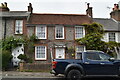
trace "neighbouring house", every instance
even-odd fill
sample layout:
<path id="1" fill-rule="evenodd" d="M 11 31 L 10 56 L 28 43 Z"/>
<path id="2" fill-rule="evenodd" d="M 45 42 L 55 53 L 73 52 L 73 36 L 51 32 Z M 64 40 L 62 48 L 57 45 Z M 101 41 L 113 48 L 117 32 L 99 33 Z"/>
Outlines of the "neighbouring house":
<path id="1" fill-rule="evenodd" d="M 30 16 L 30 12 L 28 11 L 10 11 L 10 9 L 8 7 L 6 1 L 5 3 L 1 3 L 0 10 L 0 39 L 4 39 L 9 36 L 21 37 L 23 35 L 27 35 L 27 29 L 26 25 L 28 17 Z M 24 46 L 22 45 L 20 46 L 15 49 L 14 48 L 12 52 L 13 58 L 13 65 L 16 65 L 14 66 L 18 65 L 19 61 L 21 61 L 17 58 L 20 54 L 24 54 Z"/>
<path id="2" fill-rule="evenodd" d="M 102 24 L 104 28 L 105 32 L 105 33 L 102 40 L 106 42 L 112 41 L 116 41 L 114 42 L 120 43 L 120 9 L 118 4 L 114 4 L 114 6 L 113 10 L 110 14 L 111 18 L 93 18 L 93 22 L 96 22 Z M 120 56 L 120 51 L 119 54 L 118 56 L 119 56 Z M 119 59 L 120 57 L 118 57 Z"/>
<path id="3" fill-rule="evenodd" d="M 102 39 L 106 42 L 113 41 L 120 42 L 120 9 L 118 4 L 114 4 L 114 6 L 113 10 L 110 14 L 111 18 L 93 18 L 93 22 L 97 22 L 103 25 L 104 27 L 105 32 L 104 39 Z"/>
<path id="4" fill-rule="evenodd" d="M 105 33 L 102 40 L 106 42 L 112 41 L 119 42 L 120 42 L 120 22 L 119 22 L 112 18 L 93 18 L 93 21 L 96 22 L 97 22 L 103 25 L 105 32 Z"/>

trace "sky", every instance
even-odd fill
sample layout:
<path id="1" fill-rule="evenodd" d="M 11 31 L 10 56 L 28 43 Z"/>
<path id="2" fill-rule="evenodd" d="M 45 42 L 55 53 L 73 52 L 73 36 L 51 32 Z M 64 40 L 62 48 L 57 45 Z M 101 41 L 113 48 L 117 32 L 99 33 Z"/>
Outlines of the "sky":
<path id="1" fill-rule="evenodd" d="M 112 11 L 112 7 L 113 9 L 115 2 L 117 5 L 120 0 L 0 0 L 0 4 L 1 3 L 7 2 L 8 3 L 8 7 L 9 7 L 11 11 L 26 11 L 28 10 L 27 7 L 29 3 L 32 3 L 33 9 L 33 13 L 53 13 L 57 14 L 55 13 L 62 14 L 86 14 L 87 4 L 88 3 L 90 3 L 90 7 L 93 7 L 93 17 L 96 18 L 110 18 L 110 12 Z"/>

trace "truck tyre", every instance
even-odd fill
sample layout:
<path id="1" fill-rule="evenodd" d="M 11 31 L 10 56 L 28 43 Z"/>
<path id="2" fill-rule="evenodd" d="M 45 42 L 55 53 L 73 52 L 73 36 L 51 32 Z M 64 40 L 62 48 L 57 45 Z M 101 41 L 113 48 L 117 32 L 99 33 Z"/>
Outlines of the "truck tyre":
<path id="1" fill-rule="evenodd" d="M 81 80 L 81 72 L 78 70 L 75 69 L 71 70 L 68 72 L 67 79 L 70 80 Z"/>

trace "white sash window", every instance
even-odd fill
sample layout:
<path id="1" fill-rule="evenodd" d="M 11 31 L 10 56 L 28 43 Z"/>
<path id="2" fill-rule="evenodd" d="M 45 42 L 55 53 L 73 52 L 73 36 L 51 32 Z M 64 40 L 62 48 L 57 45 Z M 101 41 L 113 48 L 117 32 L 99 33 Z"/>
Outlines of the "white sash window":
<path id="1" fill-rule="evenodd" d="M 114 32 L 110 32 L 109 35 L 109 41 L 116 41 L 116 37 Z"/>
<path id="2" fill-rule="evenodd" d="M 15 23 L 15 34 L 23 34 L 23 20 L 16 20 Z"/>
<path id="3" fill-rule="evenodd" d="M 46 31 L 46 25 L 39 25 L 37 26 L 36 27 L 36 35 L 38 39 L 46 39 L 46 34 L 47 36 Z"/>
<path id="4" fill-rule="evenodd" d="M 75 26 L 75 39 L 77 39 L 81 38 L 85 36 L 85 33 L 84 26 Z"/>
<path id="5" fill-rule="evenodd" d="M 55 38 L 58 39 L 64 39 L 64 26 L 58 25 L 56 25 L 55 32 Z"/>
<path id="6" fill-rule="evenodd" d="M 35 59 L 38 60 L 46 60 L 46 46 L 36 46 L 35 49 Z"/>

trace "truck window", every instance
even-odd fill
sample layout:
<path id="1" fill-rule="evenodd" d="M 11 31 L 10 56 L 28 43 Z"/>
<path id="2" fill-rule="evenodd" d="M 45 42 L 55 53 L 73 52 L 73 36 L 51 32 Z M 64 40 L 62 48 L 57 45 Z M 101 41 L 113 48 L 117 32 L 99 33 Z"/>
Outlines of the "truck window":
<path id="1" fill-rule="evenodd" d="M 111 57 L 104 54 L 99 54 L 100 59 L 103 61 L 109 61 L 110 58 Z"/>
<path id="2" fill-rule="evenodd" d="M 90 52 L 91 53 L 86 53 L 86 59 L 89 60 L 100 60 L 100 58 L 98 54 Z"/>

